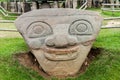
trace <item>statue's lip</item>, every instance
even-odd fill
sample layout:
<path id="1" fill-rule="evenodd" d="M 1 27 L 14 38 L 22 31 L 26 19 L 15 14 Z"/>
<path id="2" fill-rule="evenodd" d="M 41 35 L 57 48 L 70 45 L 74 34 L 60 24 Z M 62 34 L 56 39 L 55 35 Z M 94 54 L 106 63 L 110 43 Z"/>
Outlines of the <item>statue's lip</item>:
<path id="1" fill-rule="evenodd" d="M 79 46 L 74 46 L 72 47 L 59 49 L 55 48 L 51 48 L 46 46 L 45 48 L 44 46 L 44 55 L 47 59 L 55 61 L 62 61 L 73 60 L 77 58 L 78 56 L 78 52 Z"/>
<path id="2" fill-rule="evenodd" d="M 79 46 L 73 46 L 66 48 L 53 48 L 45 46 L 44 46 L 43 50 L 48 53 L 51 54 L 58 54 L 59 55 L 72 53 L 76 52 L 79 48 Z"/>

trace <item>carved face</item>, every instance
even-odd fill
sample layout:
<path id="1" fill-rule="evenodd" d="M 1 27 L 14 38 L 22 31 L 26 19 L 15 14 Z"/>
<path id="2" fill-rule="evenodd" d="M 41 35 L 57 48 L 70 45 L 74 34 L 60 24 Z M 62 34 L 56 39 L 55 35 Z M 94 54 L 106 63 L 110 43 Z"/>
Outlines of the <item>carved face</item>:
<path id="1" fill-rule="evenodd" d="M 89 52 L 93 42 L 95 39 L 99 31 L 101 24 L 102 19 L 95 13 L 87 11 L 81 11 L 70 9 L 50 9 L 52 10 L 46 9 L 42 9 L 44 10 L 39 10 L 30 12 L 23 15 L 16 20 L 16 25 L 19 31 L 22 35 L 30 48 L 33 54 L 34 54 L 43 70 L 49 74 L 55 76 L 60 76 L 65 75 L 63 76 L 72 75 L 76 73 L 77 73 L 87 56 Z"/>

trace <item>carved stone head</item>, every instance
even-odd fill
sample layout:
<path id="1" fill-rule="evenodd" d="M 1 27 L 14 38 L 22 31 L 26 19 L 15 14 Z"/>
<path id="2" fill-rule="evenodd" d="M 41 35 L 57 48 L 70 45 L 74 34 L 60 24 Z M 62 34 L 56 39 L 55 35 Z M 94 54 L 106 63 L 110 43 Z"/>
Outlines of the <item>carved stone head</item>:
<path id="1" fill-rule="evenodd" d="M 89 11 L 82 11 L 74 9 L 42 9 L 40 10 L 36 10 L 26 13 L 22 15 L 17 19 L 15 23 L 18 30 L 21 34 L 25 40 L 33 54 L 34 54 L 37 60 L 44 71 L 50 75 L 55 76 L 64 76 L 73 75 L 77 73 L 81 67 L 81 66 L 86 58 L 92 46 L 92 44 L 96 38 L 100 29 L 102 21 L 102 19 L 97 13 Z"/>

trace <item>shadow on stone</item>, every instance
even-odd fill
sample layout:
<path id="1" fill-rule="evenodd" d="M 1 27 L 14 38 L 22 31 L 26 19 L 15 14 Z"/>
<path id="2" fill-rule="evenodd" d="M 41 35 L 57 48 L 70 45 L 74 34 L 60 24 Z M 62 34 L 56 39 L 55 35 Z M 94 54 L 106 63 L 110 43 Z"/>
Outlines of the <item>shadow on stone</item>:
<path id="1" fill-rule="evenodd" d="M 32 53 L 30 52 L 26 52 L 28 53 L 23 53 L 15 54 L 15 59 L 22 65 L 28 68 L 30 68 L 34 70 L 39 73 L 39 75 L 43 76 L 45 78 L 50 78 L 50 76 L 46 73 L 45 73 L 41 67 L 39 65 L 36 59 Z M 92 61 L 100 54 L 102 53 L 100 52 L 104 49 L 100 48 L 92 48 L 88 55 L 81 68 L 79 71 L 79 73 L 75 74 L 77 75 L 71 76 L 69 77 L 74 77 L 78 76 L 86 71 L 86 70 Z"/>

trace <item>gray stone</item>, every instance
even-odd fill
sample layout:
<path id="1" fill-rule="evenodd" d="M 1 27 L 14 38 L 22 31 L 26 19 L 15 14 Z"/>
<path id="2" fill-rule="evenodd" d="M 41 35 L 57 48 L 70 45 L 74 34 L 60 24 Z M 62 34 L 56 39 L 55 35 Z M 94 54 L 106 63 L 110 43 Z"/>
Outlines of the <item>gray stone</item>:
<path id="1" fill-rule="evenodd" d="M 16 26 L 18 30 L 21 34 L 25 40 L 29 47 L 32 52 L 35 56 L 40 65 L 45 72 L 52 76 L 58 76 L 56 77 L 63 76 L 67 76 L 76 74 L 78 72 L 86 58 L 92 46 L 92 44 L 96 38 L 100 29 L 102 21 L 103 20 L 99 14 L 91 11 L 82 11 L 75 9 L 42 9 L 40 10 L 36 10 L 26 13 L 25 13 L 18 18 L 15 22 Z"/>
<path id="2" fill-rule="evenodd" d="M 17 12 L 21 14 L 23 10 L 22 9 L 21 2 L 17 2 L 18 11 Z"/>
<path id="3" fill-rule="evenodd" d="M 36 2 L 32 2 L 32 7 L 31 8 L 32 10 L 36 10 L 37 9 L 37 5 Z"/>
<path id="4" fill-rule="evenodd" d="M 15 12 L 15 2 L 10 2 L 11 8 L 11 12 Z"/>

